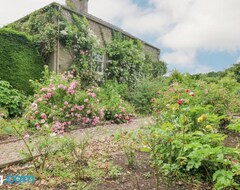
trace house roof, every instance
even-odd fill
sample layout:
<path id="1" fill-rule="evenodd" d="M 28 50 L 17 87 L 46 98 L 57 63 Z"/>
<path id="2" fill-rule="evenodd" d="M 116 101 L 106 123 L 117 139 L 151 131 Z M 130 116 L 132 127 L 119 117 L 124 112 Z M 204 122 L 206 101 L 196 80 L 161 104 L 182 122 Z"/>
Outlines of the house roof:
<path id="1" fill-rule="evenodd" d="M 40 9 L 46 9 L 54 6 L 61 7 L 61 8 L 78 15 L 83 16 L 90 20 L 102 25 L 111 29 L 115 29 L 113 30 L 120 32 L 125 35 L 131 38 L 140 40 L 141 41 L 146 45 L 158 50 L 160 53 L 160 49 L 138 38 L 129 33 L 118 27 L 103 20 L 88 13 L 84 12 L 77 12 L 69 8 L 68 7 L 55 2 L 52 3 Z M 18 20 L 19 21 L 27 19 L 31 14 L 30 12 L 30 14 Z"/>

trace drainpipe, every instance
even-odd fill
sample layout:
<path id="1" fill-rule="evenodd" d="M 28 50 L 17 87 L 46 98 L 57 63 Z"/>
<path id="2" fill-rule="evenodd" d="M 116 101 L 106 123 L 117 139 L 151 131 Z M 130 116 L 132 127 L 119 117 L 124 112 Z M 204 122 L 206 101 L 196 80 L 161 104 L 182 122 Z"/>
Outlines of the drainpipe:
<path id="1" fill-rule="evenodd" d="M 57 25 L 58 29 L 57 34 L 57 53 L 56 68 L 56 73 L 58 74 L 60 71 L 60 46 L 59 37 L 60 31 L 59 18 L 59 14 L 57 17 Z M 58 7 L 58 11 L 60 14 L 60 10 L 61 8 L 59 5 Z"/>

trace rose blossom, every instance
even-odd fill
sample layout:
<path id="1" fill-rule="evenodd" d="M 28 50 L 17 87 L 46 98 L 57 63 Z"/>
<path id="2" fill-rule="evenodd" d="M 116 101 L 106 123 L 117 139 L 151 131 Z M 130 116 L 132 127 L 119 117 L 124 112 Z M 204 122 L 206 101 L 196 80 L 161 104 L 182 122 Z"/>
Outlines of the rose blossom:
<path id="1" fill-rule="evenodd" d="M 47 119 L 47 115 L 44 113 L 42 113 L 41 116 L 42 119 Z"/>

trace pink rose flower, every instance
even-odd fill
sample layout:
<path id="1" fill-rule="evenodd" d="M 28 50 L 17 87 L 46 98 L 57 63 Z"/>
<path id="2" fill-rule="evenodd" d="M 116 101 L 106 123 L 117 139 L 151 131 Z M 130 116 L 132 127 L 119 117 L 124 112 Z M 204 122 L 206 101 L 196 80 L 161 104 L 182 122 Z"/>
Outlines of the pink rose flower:
<path id="1" fill-rule="evenodd" d="M 47 119 L 47 115 L 44 113 L 42 113 L 41 116 L 42 119 Z"/>
<path id="2" fill-rule="evenodd" d="M 180 99 L 176 102 L 180 105 L 182 105 L 184 101 L 182 100 L 184 99 Z"/>

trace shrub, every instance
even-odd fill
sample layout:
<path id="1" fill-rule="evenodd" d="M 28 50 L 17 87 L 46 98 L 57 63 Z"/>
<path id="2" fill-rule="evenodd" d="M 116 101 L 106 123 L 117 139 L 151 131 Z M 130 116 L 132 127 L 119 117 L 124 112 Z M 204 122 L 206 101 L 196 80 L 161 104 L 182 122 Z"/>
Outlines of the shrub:
<path id="1" fill-rule="evenodd" d="M 129 85 L 129 86 L 133 86 L 137 80 L 142 75 L 141 68 L 142 70 L 142 65 L 144 61 L 144 55 L 142 51 L 142 47 L 140 43 L 137 42 L 137 43 L 132 40 L 121 39 L 120 37 L 114 39 L 107 45 L 106 50 L 106 51 L 109 61 L 105 70 L 105 79 L 110 80 L 114 80 L 118 82 L 120 84 L 125 83 Z"/>
<path id="2" fill-rule="evenodd" d="M 143 150 L 150 152 L 153 165 L 158 175 L 161 173 L 169 177 L 169 181 L 179 174 L 185 174 L 199 176 L 215 183 L 215 189 L 222 189 L 228 187 L 234 187 L 239 188 L 240 185 L 238 181 L 240 168 L 239 162 L 240 158 L 239 155 L 240 150 L 238 148 L 224 147 L 224 140 L 226 136 L 218 132 L 221 124 L 221 120 L 227 117 L 223 115 L 229 110 L 228 105 L 231 105 L 231 96 L 234 88 L 230 84 L 236 84 L 235 81 L 225 78 L 221 80 L 218 84 L 208 84 L 202 81 L 193 81 L 189 80 L 185 85 L 184 81 L 185 77 L 180 76 L 182 83 L 173 83 L 167 88 L 162 90 L 157 98 L 152 101 L 156 111 L 156 123 L 149 128 L 143 141 L 145 146 Z M 230 128 L 235 128 L 235 125 Z"/>
<path id="3" fill-rule="evenodd" d="M 14 88 L 24 92 L 24 93 L 29 94 L 33 93 L 33 89 L 31 88 L 29 80 L 35 80 L 41 78 L 41 74 L 44 68 L 44 62 L 42 58 L 37 51 L 31 41 L 31 38 L 26 35 L 27 34 L 17 32 L 12 30 L 4 29 L 0 29 L 0 56 L 1 60 L 0 65 L 0 79 L 3 80 L 8 81 Z"/>
<path id="4" fill-rule="evenodd" d="M 17 90 L 12 88 L 12 86 L 6 81 L 0 81 L 0 114 L 1 114 L 0 116 L 7 118 L 9 115 L 9 117 L 13 117 L 20 116 L 23 112 L 24 101 L 26 97 Z"/>
<path id="5" fill-rule="evenodd" d="M 80 86 L 79 79 L 73 76 L 74 71 L 65 72 L 64 74 L 49 74 L 47 69 L 46 69 L 43 83 L 35 83 L 35 91 L 34 100 L 32 104 L 28 106 L 28 110 L 27 118 L 32 126 L 34 125 L 39 129 L 47 130 L 51 129 L 54 133 L 64 133 L 65 128 L 73 124 L 78 124 L 87 125 L 89 124 L 94 125 L 98 124 L 100 120 L 103 115 L 103 111 L 98 107 L 99 101 L 96 95 L 93 91 L 93 89 L 89 89 L 84 91 L 80 90 Z"/>
<path id="6" fill-rule="evenodd" d="M 163 88 L 159 90 L 159 96 L 153 100 L 153 104 L 155 111 L 161 111 L 166 105 L 171 104 L 177 104 L 178 100 L 182 99 L 183 103 L 188 103 L 186 102 L 189 96 L 195 96 L 193 100 L 189 102 L 189 104 L 193 105 L 198 104 L 205 105 L 211 105 L 215 113 L 220 115 L 232 113 L 234 112 L 237 113 L 240 111 L 239 108 L 240 103 L 239 99 L 240 97 L 239 92 L 240 86 L 238 82 L 234 79 L 229 76 L 227 76 L 215 83 L 207 83 L 206 81 L 198 80 L 191 80 L 188 76 L 184 76 L 179 73 L 177 75 L 181 82 L 177 83 L 171 83 L 171 85 Z M 181 93 L 181 97 L 178 95 Z M 170 79 L 172 80 L 172 76 Z"/>
<path id="7" fill-rule="evenodd" d="M 131 103 L 132 103 L 135 108 L 137 112 L 144 114 L 151 114 L 152 112 L 151 100 L 152 100 L 157 97 L 159 93 L 158 90 L 162 88 L 165 84 L 164 80 L 160 79 L 144 78 L 144 79 L 137 82 L 136 86 L 134 86 L 134 88 L 130 90 L 130 96 L 126 97 L 127 100 Z"/>
<path id="8" fill-rule="evenodd" d="M 129 103 L 123 100 L 120 94 L 125 94 L 126 92 L 127 86 L 125 85 L 120 85 L 114 82 L 107 81 L 103 86 L 103 87 L 99 89 L 99 92 L 96 92 L 100 101 L 101 108 L 102 107 L 103 107 L 105 115 L 105 117 L 104 115 L 105 120 L 110 121 L 113 123 L 124 123 L 129 122 L 131 121 L 133 117 L 134 109 Z"/>
<path id="9" fill-rule="evenodd" d="M 167 69 L 167 64 L 165 62 L 161 61 L 153 61 L 151 57 L 147 54 L 146 53 L 145 58 L 142 70 L 143 75 L 147 77 L 153 77 L 155 78 L 163 76 L 165 73 L 166 75 Z"/>

